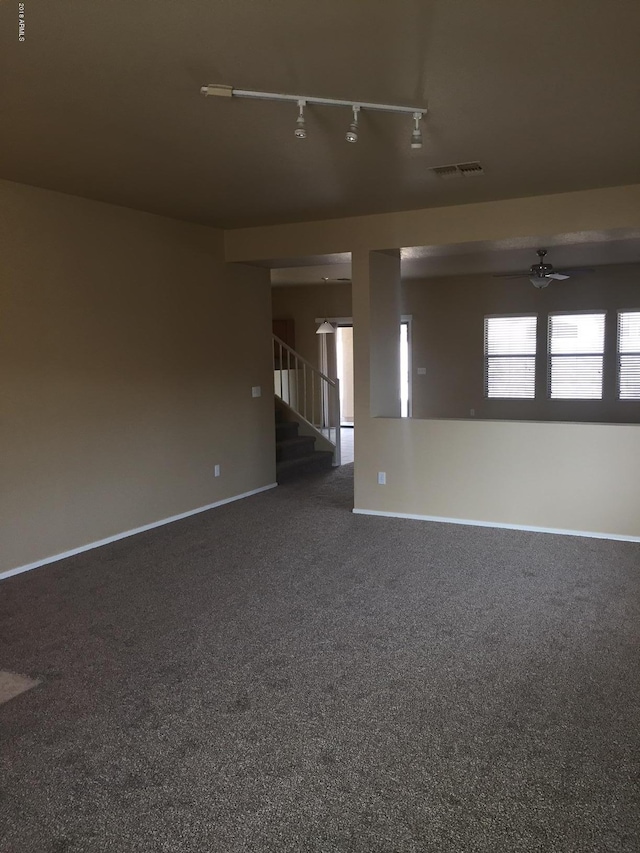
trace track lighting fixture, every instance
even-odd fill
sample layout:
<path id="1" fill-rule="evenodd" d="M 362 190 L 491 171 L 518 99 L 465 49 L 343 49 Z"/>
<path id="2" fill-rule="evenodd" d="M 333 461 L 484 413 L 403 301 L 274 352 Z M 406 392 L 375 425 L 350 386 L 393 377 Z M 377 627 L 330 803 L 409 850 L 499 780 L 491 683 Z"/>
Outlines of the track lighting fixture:
<path id="1" fill-rule="evenodd" d="M 410 107 L 397 105 L 347 101 L 343 100 L 310 96 L 294 95 L 245 90 L 237 89 L 231 86 L 220 84 L 209 84 L 200 88 L 201 93 L 206 96 L 246 98 L 276 101 L 293 101 L 297 102 L 299 110 L 294 133 L 296 138 L 305 139 L 307 135 L 305 123 L 304 109 L 307 104 L 347 107 L 351 108 L 353 117 L 345 138 L 349 143 L 355 143 L 358 138 L 358 114 L 361 109 L 412 115 L 414 124 L 411 136 L 411 147 L 417 149 L 422 148 L 422 135 L 420 127 L 420 122 L 428 112 L 426 107 L 418 110 L 414 107 Z"/>
<path id="2" fill-rule="evenodd" d="M 358 138 L 358 114 L 360 107 L 354 104 L 352 108 L 353 112 L 353 117 L 348 130 L 345 137 L 347 142 L 353 143 L 357 142 Z"/>
<path id="3" fill-rule="evenodd" d="M 299 114 L 296 121 L 296 127 L 294 134 L 297 139 L 306 139 L 307 133 L 305 124 L 304 109 L 306 101 L 300 99 L 298 102 Z"/>
<path id="4" fill-rule="evenodd" d="M 411 137 L 411 149 L 418 149 L 422 148 L 422 135 L 419 122 L 422 120 L 423 113 L 419 112 L 414 112 L 413 114 L 414 126 Z"/>

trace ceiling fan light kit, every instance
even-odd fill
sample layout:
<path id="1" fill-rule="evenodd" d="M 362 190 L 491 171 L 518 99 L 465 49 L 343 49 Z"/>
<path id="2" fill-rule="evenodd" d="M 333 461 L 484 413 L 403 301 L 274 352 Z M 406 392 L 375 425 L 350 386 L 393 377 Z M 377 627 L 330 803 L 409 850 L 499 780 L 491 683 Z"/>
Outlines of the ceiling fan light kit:
<path id="1" fill-rule="evenodd" d="M 349 107 L 352 111 L 352 119 L 345 137 L 347 142 L 355 144 L 358 140 L 358 114 L 362 109 L 366 110 L 402 114 L 408 114 L 412 116 L 413 124 L 410 141 L 410 149 L 421 149 L 423 142 L 420 124 L 427 112 L 427 108 L 418 109 L 400 105 L 359 102 L 337 99 L 310 96 L 263 92 L 258 91 L 237 89 L 231 86 L 220 84 L 208 84 L 200 88 L 201 94 L 207 97 L 243 98 L 276 101 L 293 101 L 297 103 L 299 111 L 294 132 L 296 139 L 307 139 L 307 133 L 305 123 L 304 108 L 310 104 L 326 106 Z"/>
<path id="2" fill-rule="evenodd" d="M 544 277 L 531 277 L 530 280 L 531 284 L 538 289 L 543 289 L 547 287 L 550 283 L 549 279 L 543 276 Z"/>

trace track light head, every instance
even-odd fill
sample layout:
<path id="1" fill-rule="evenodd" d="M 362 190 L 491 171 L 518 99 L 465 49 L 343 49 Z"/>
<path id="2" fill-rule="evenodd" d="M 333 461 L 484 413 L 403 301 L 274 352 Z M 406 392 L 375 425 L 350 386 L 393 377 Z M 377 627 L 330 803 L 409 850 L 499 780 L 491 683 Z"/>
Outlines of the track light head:
<path id="1" fill-rule="evenodd" d="M 299 114 L 296 121 L 296 127 L 294 131 L 294 134 L 297 139 L 306 139 L 307 135 L 304 113 L 304 108 L 306 104 L 305 100 L 298 100 Z"/>
<path id="2" fill-rule="evenodd" d="M 345 137 L 346 141 L 350 143 L 354 143 L 358 141 L 358 114 L 360 107 L 355 105 L 352 107 L 353 113 L 353 118 Z"/>
<path id="3" fill-rule="evenodd" d="M 418 149 L 422 148 L 422 135 L 420 127 L 420 122 L 422 118 L 423 114 L 419 112 L 413 113 L 414 126 L 411 137 L 411 149 Z"/>

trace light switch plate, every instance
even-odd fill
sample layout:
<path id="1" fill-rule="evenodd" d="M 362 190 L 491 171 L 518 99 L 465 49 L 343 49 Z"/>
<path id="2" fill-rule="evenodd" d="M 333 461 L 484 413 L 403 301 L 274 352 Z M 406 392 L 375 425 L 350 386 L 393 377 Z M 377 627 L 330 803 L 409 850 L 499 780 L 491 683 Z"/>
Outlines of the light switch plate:
<path id="1" fill-rule="evenodd" d="M 426 375 L 426 367 L 418 367 L 417 370 L 418 375 Z"/>
<path id="2" fill-rule="evenodd" d="M 261 397 L 261 386 L 252 386 L 252 397 L 255 398 Z"/>
<path id="3" fill-rule="evenodd" d="M 378 472 L 378 484 L 381 485 L 386 485 L 386 472 Z"/>

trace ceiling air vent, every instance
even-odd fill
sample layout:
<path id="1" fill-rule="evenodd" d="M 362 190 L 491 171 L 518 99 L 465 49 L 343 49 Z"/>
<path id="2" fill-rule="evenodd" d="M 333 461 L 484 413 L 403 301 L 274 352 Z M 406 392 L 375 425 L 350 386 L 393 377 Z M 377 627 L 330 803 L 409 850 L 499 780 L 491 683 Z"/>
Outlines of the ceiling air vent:
<path id="1" fill-rule="evenodd" d="M 480 162 L 474 161 L 470 162 L 434 167 L 430 170 L 438 177 L 444 179 L 449 179 L 458 178 L 485 174 Z"/>
<path id="2" fill-rule="evenodd" d="M 471 176 L 480 175 L 484 174 L 484 170 L 479 162 L 469 162 L 463 163 L 457 165 L 458 170 L 465 176 Z"/>
<path id="3" fill-rule="evenodd" d="M 457 165 L 450 165 L 446 166 L 433 167 L 431 170 L 436 176 L 445 179 L 458 178 L 462 176 L 458 169 Z"/>

